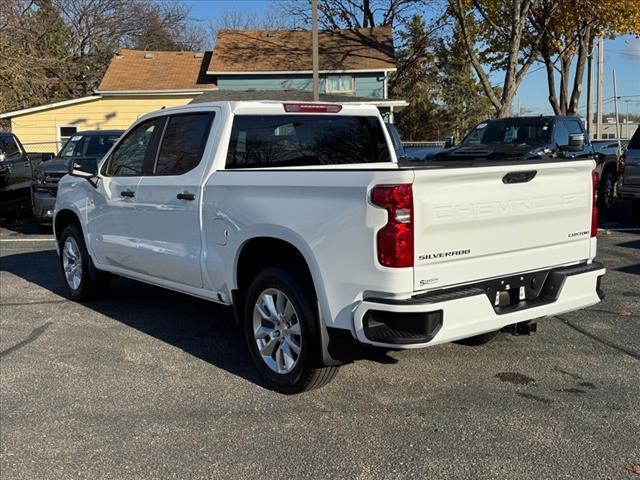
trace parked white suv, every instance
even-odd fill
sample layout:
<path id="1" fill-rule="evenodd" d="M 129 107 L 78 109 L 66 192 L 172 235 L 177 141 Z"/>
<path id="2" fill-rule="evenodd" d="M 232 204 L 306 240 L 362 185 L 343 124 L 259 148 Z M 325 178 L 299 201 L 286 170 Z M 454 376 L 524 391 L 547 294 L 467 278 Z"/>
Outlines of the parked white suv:
<path id="1" fill-rule="evenodd" d="M 328 383 L 358 343 L 391 349 L 418 348 L 464 339 L 471 343 L 484 343 L 503 327 L 592 305 L 600 300 L 599 282 L 606 270 L 593 260 L 596 252 L 596 222 L 594 161 L 590 159 L 556 159 L 489 162 L 475 158 L 406 164 L 398 163 L 388 134 L 376 107 L 356 104 L 249 102 L 218 102 L 162 110 L 143 117 L 130 128 L 97 166 L 75 163 L 59 185 L 54 224 L 62 268 L 70 298 L 81 301 L 105 289 L 109 274 L 118 274 L 234 307 L 258 371 L 274 389 L 292 394 Z"/>

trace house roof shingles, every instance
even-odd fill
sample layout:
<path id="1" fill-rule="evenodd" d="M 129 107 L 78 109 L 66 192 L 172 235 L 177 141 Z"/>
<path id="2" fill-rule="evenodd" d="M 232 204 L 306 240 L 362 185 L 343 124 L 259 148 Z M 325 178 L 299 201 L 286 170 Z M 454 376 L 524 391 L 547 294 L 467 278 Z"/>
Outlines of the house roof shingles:
<path id="1" fill-rule="evenodd" d="M 243 30 L 221 30 L 218 34 L 214 51 L 207 71 L 214 73 L 288 71 L 312 71 L 312 35 L 310 31 L 283 30 L 275 31 Z M 369 29 L 319 31 L 319 67 L 321 71 L 350 70 L 383 70 L 395 68 L 395 58 L 391 28 L 381 27 Z"/>
<path id="2" fill-rule="evenodd" d="M 98 88 L 98 92 L 115 91 L 142 91 L 165 90 L 201 90 L 212 89 L 216 87 L 215 83 L 211 77 L 206 74 L 206 68 L 210 60 L 211 52 L 192 52 L 158 51 L 150 52 L 138 50 L 119 49 L 114 56 Z"/>

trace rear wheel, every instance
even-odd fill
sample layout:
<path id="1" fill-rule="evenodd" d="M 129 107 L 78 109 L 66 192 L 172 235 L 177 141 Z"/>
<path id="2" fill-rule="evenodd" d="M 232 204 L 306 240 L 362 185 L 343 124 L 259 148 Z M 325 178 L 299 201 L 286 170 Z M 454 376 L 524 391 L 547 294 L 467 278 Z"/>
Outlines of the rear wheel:
<path id="1" fill-rule="evenodd" d="M 68 296 L 73 300 L 82 301 L 90 299 L 108 288 L 108 276 L 103 272 L 98 271 L 93 265 L 91 260 L 88 254 L 82 233 L 78 226 L 71 224 L 65 228 L 62 234 L 60 244 L 60 260 L 64 281 L 67 291 Z"/>
<path id="2" fill-rule="evenodd" d="M 463 339 L 456 341 L 455 343 L 467 346 L 480 346 L 488 343 L 495 339 L 501 331 L 494 331 L 483 334 Z"/>
<path id="3" fill-rule="evenodd" d="M 319 367 L 318 363 L 320 349 L 318 320 L 313 307 L 315 300 L 309 289 L 305 289 L 303 280 L 294 268 L 272 267 L 264 270 L 257 275 L 249 287 L 246 298 L 244 318 L 245 335 L 252 359 L 260 375 L 274 390 L 284 393 L 291 394 L 318 388 L 326 384 L 335 377 L 338 367 Z"/>
<path id="4" fill-rule="evenodd" d="M 613 174 L 609 171 L 605 171 L 600 181 L 600 190 L 598 193 L 598 199 L 599 203 L 598 207 L 604 212 L 608 211 L 612 207 L 614 200 L 615 179 Z"/>

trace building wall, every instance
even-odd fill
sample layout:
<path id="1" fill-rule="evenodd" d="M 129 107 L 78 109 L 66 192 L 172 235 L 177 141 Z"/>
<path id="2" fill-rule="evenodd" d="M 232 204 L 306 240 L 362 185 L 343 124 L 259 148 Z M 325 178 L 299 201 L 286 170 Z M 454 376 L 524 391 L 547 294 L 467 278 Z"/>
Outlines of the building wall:
<path id="1" fill-rule="evenodd" d="M 620 122 L 620 137 L 623 139 L 630 139 L 640 124 L 636 123 L 631 123 L 633 122 L 626 123 Z M 613 139 L 619 137 L 616 133 L 616 123 L 602 123 L 603 131 L 602 131 L 604 139 Z M 591 137 L 595 139 L 596 125 L 597 124 L 593 123 L 591 129 L 592 134 Z"/>
<path id="2" fill-rule="evenodd" d="M 87 130 L 125 129 L 142 115 L 166 107 L 181 106 L 190 102 L 195 97 L 191 95 L 161 95 L 163 96 L 117 97 L 98 97 L 94 100 L 85 102 L 22 115 L 11 118 L 11 129 L 19 138 L 28 152 L 55 152 L 61 147 L 58 143 L 58 126 L 76 126 L 78 131 Z"/>
<path id="3" fill-rule="evenodd" d="M 312 91 L 312 74 L 265 74 L 263 75 L 223 75 L 217 77 L 217 85 L 220 90 L 246 90 L 250 89 L 261 90 L 301 90 Z M 377 73 L 361 73 L 353 74 L 355 78 L 355 96 L 364 97 L 384 98 L 384 72 Z M 325 85 L 326 73 L 320 76 L 320 87 L 321 93 L 326 93 Z"/>

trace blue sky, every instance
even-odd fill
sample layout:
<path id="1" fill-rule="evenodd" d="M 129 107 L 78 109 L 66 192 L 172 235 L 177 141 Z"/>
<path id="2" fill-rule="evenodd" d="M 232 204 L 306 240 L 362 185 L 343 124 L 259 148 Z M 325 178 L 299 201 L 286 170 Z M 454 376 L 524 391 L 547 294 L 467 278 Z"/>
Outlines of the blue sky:
<path id="1" fill-rule="evenodd" d="M 640 113 L 640 40 L 631 36 L 625 36 L 612 40 L 605 41 L 604 112 L 614 111 L 612 71 L 616 70 L 618 90 L 618 95 L 628 97 L 619 101 L 619 109 L 622 115 L 626 114 L 628 107 L 629 113 Z M 273 0 L 184 0 L 191 8 L 192 19 L 206 24 L 210 22 L 215 22 L 216 17 L 227 11 L 251 12 L 260 15 L 270 8 L 273 4 Z M 514 108 L 519 100 L 522 107 L 529 113 L 540 114 L 552 112 L 547 99 L 548 94 L 546 76 L 545 71 L 541 64 L 534 64 L 518 90 Z M 586 73 L 585 71 L 585 81 L 580 101 L 581 113 L 586 109 Z M 501 80 L 503 76 L 495 77 L 496 84 Z"/>

